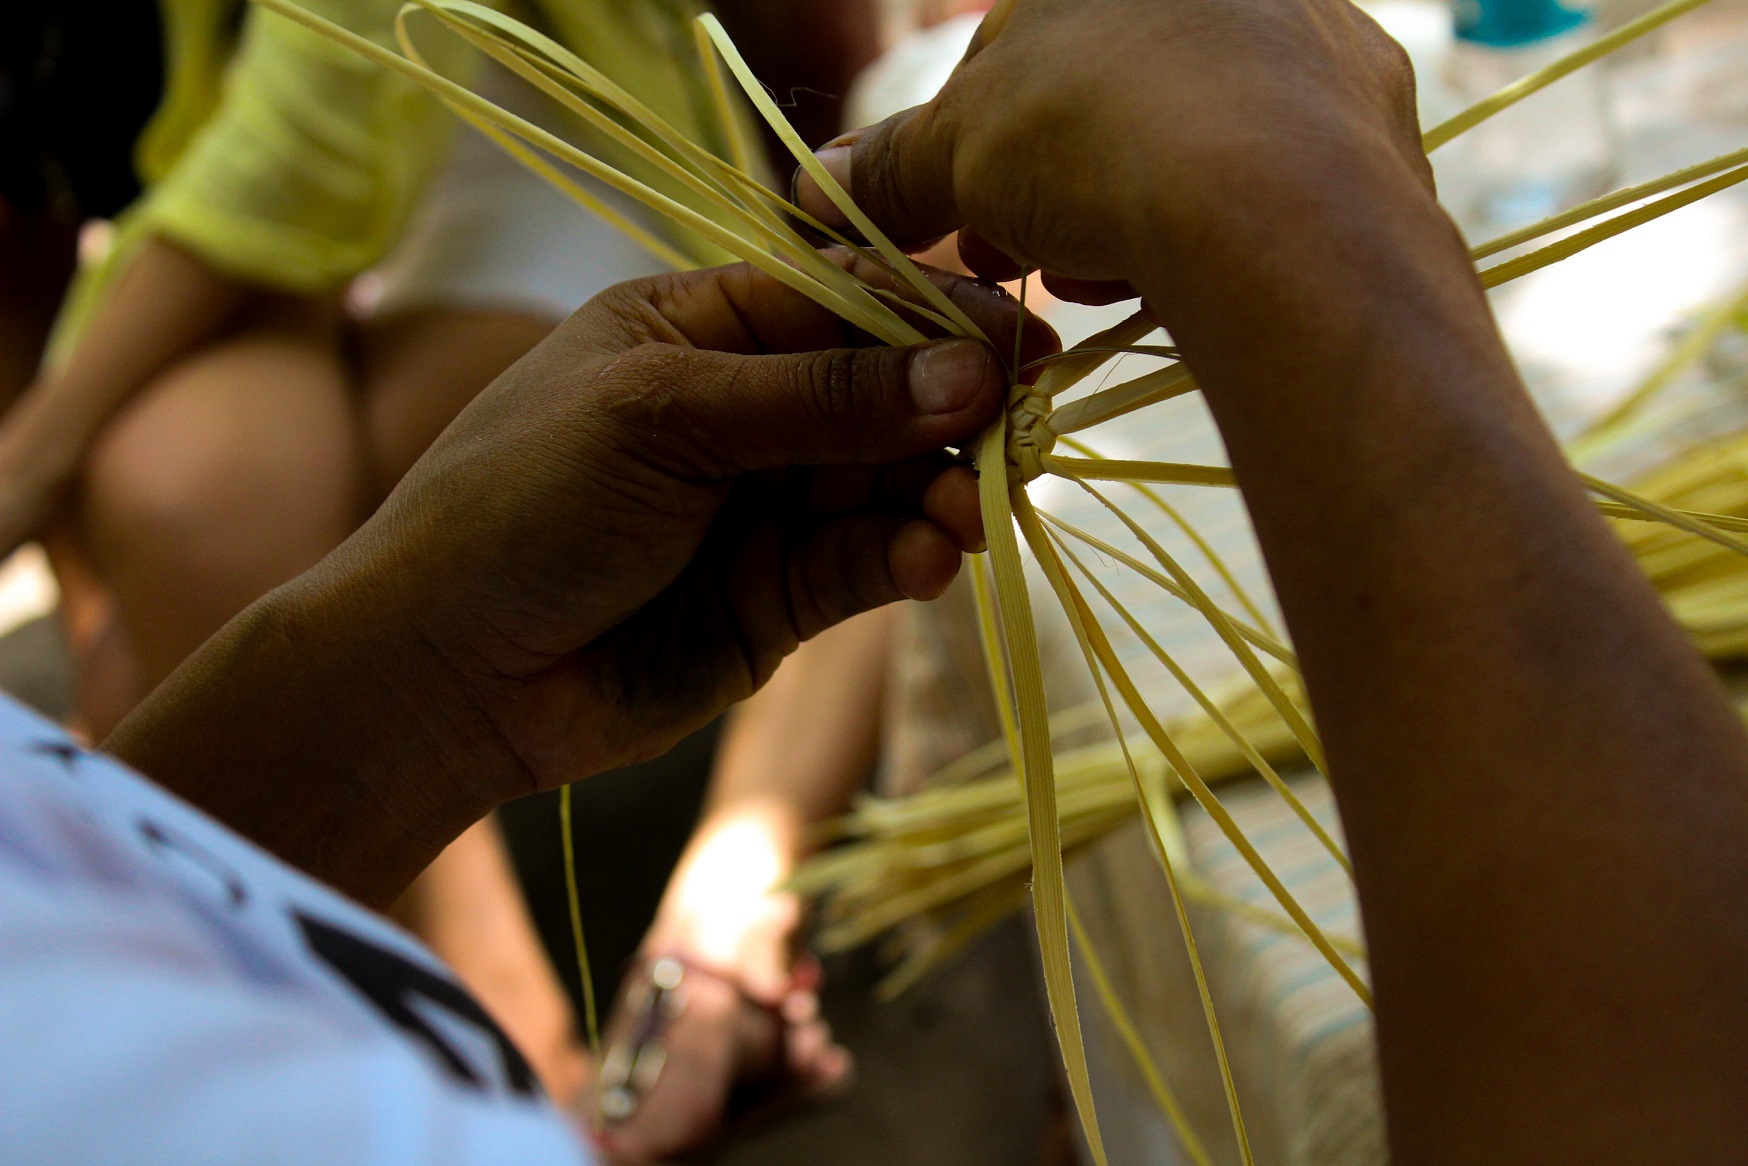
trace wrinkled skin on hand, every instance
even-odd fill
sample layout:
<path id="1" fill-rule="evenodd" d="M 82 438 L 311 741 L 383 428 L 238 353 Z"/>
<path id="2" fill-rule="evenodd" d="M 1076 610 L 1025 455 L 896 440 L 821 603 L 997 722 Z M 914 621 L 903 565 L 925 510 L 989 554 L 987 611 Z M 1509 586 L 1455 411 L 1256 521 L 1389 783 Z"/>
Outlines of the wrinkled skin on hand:
<path id="1" fill-rule="evenodd" d="M 599 297 L 485 392 L 439 440 L 358 541 L 371 571 L 390 584 L 421 638 L 437 650 L 525 765 L 531 786 L 546 787 L 655 754 L 759 687 L 796 643 L 860 611 L 901 598 L 930 598 L 942 592 L 981 537 L 972 473 L 940 448 L 967 441 L 993 416 L 1005 394 L 1005 374 L 992 352 L 968 341 L 907 350 L 877 346 L 826 311 L 748 267 L 626 284 Z M 942 287 L 1001 345 L 1012 345 L 1019 310 L 998 288 L 941 275 Z M 934 413 L 920 412 L 911 395 L 930 376 L 943 397 Z M 1034 323 L 1027 352 L 1049 351 L 1054 336 Z"/>
<path id="2" fill-rule="evenodd" d="M 1005 0 L 987 16 L 965 59 L 934 101 L 841 138 L 820 157 L 882 229 L 909 247 L 961 230 L 960 246 L 969 269 L 988 278 L 1011 279 L 1023 265 L 1044 271 L 1047 287 L 1063 298 L 1096 303 L 1134 297 L 1138 263 L 1154 264 L 1251 214 L 1274 214 L 1351 176 L 1345 168 L 1359 157 L 1431 188 L 1431 171 L 1419 143 L 1412 73 L 1402 48 L 1348 0 L 1268 1 Z M 797 184 L 804 208 L 836 225 L 844 221 L 810 179 Z"/>

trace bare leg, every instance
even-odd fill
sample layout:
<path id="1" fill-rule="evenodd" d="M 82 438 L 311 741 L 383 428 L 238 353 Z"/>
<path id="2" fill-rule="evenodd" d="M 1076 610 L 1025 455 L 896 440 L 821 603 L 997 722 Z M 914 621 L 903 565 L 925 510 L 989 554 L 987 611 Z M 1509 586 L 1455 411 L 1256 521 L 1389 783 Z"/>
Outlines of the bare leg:
<path id="1" fill-rule="evenodd" d="M 251 601 L 314 564 L 348 534 L 477 391 L 551 330 L 548 322 L 514 314 L 435 310 L 404 314 L 361 330 L 359 371 L 343 361 L 337 317 L 327 309 L 305 305 L 282 309 L 179 363 L 141 394 L 109 427 L 92 450 L 83 484 L 77 539 L 55 538 L 55 559 L 84 617 L 70 630 L 81 665 L 82 714 L 88 729 L 99 738 L 190 652 Z M 78 583 L 95 578 L 108 593 L 119 630 L 100 617 L 106 605 Z"/>
<path id="2" fill-rule="evenodd" d="M 493 819 L 476 824 L 444 850 L 394 906 L 392 915 L 426 941 L 466 981 L 531 1062 L 549 1092 L 562 1107 L 573 1105 L 584 1083 L 585 1065 L 564 990 L 544 953 Z"/>
<path id="3" fill-rule="evenodd" d="M 92 449 L 83 480 L 79 521 L 85 549 L 113 600 L 129 651 L 136 702 L 208 636 L 256 598 L 314 564 L 349 533 L 362 515 L 358 423 L 349 377 L 339 357 L 334 313 L 303 305 L 276 313 L 180 362 L 143 391 L 111 424 Z M 92 731 L 100 735 L 109 728 L 95 710 L 86 710 Z"/>

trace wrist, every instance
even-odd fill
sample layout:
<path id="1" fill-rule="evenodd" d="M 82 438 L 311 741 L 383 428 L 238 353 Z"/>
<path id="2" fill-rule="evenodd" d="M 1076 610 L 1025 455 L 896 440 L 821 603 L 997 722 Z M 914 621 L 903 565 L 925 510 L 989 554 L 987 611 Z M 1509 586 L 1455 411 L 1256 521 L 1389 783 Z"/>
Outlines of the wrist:
<path id="1" fill-rule="evenodd" d="M 349 747 L 358 747 L 381 768 L 384 784 L 417 783 L 426 789 L 434 808 L 451 804 L 464 809 L 469 826 L 497 807 L 534 790 L 533 778 L 484 706 L 476 682 L 460 670 L 452 655 L 425 635 L 414 616 L 416 597 L 403 593 L 398 577 L 414 570 L 383 571 L 348 543 L 310 571 L 267 597 L 275 617 L 299 637 L 295 642 L 300 656 L 313 656 L 310 684 L 330 684 L 351 695 L 362 713 L 346 726 Z"/>
<path id="2" fill-rule="evenodd" d="M 1473 340 L 1494 337 L 1491 315 L 1461 236 L 1437 203 L 1430 187 L 1399 153 L 1382 143 L 1349 143 L 1349 149 L 1270 165 L 1253 150 L 1219 170 L 1219 179 L 1200 185 L 1197 201 L 1158 214 L 1160 245 L 1136 253 L 1159 258 L 1135 280 L 1150 313 L 1175 336 L 1211 399 L 1257 390 L 1279 407 L 1285 386 L 1351 376 L 1354 364 L 1394 335 L 1420 342 L 1457 332 Z"/>
<path id="3" fill-rule="evenodd" d="M 506 797 L 505 763 L 467 731 L 472 719 L 426 651 L 393 615 L 353 589 L 326 563 L 259 601 L 224 627 L 131 714 L 105 743 L 108 749 L 146 775 L 288 862 L 379 909 L 393 902 L 447 844 Z"/>

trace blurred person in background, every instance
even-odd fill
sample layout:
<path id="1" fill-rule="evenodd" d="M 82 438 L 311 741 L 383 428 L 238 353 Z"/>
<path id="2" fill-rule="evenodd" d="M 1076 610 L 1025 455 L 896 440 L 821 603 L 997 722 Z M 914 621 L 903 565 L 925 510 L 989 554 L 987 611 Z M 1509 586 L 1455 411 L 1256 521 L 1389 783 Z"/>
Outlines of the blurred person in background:
<path id="1" fill-rule="evenodd" d="M 615 229 L 565 199 L 469 130 L 451 144 L 451 115 L 414 86 L 289 22 L 236 0 L 116 0 L 61 5 L 29 0 L 7 7 L 0 68 L 0 401 L 0 556 L 32 537 L 43 539 L 62 586 L 62 622 L 76 661 L 78 726 L 99 739 L 208 636 L 254 599 L 310 566 L 355 528 L 471 397 L 598 290 L 663 267 Z M 487 998 L 559 1096 L 573 1095 L 584 1077 L 569 1006 L 540 948 L 489 820 L 459 839 L 397 908 Z M 682 4 L 554 0 L 539 9 L 548 28 L 700 141 L 713 142 Z M 728 0 L 721 12 L 765 77 L 800 94 L 796 120 L 819 142 L 838 120 L 829 101 L 872 51 L 872 16 L 859 0 L 809 6 L 803 15 L 765 0 Z M 389 45 L 397 1 L 317 0 L 305 7 Z M 479 83 L 500 103 L 586 139 L 506 73 L 489 65 Z M 474 64 L 447 32 L 421 40 L 439 70 L 465 78 Z M 657 226 L 704 263 L 723 256 Z"/>

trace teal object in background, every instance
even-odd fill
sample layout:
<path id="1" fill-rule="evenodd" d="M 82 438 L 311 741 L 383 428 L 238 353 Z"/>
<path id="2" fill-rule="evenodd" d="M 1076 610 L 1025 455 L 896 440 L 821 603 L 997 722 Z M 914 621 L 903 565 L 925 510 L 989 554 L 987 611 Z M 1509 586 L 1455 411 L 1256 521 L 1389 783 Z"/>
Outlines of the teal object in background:
<path id="1" fill-rule="evenodd" d="M 1592 15 L 1588 9 L 1570 7 L 1557 0 L 1455 0 L 1453 7 L 1456 35 L 1461 40 L 1476 44 L 1501 48 L 1531 45 L 1572 31 L 1591 23 Z"/>

